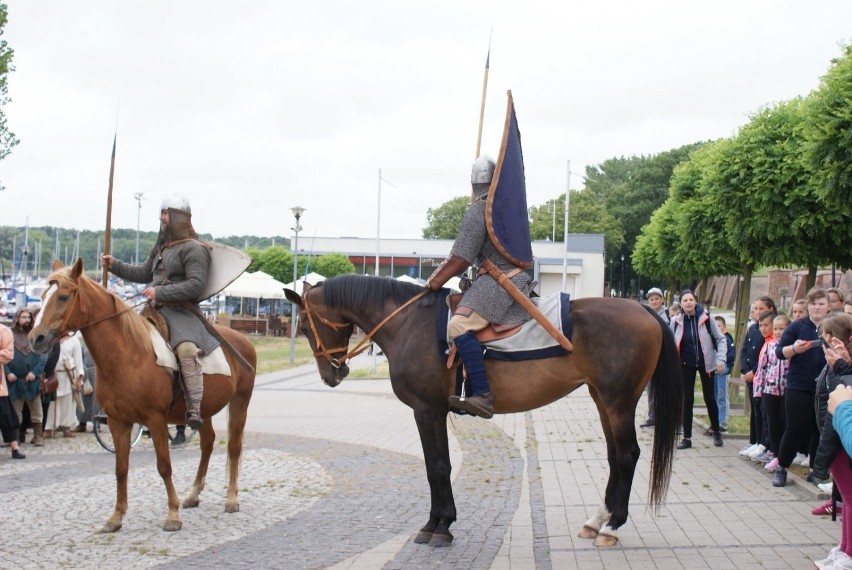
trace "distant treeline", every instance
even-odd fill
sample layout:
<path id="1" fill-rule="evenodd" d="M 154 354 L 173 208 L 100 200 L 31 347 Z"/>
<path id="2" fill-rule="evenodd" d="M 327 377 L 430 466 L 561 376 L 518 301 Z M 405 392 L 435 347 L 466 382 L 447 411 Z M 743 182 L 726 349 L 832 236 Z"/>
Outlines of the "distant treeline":
<path id="1" fill-rule="evenodd" d="M 41 227 L 22 227 L 0 226 L 0 275 L 4 278 L 18 271 L 23 260 L 28 273 L 35 272 L 42 276 L 49 272 L 58 246 L 58 258 L 67 265 L 81 257 L 87 270 L 96 269 L 98 254 L 103 248 L 104 231 L 76 230 L 71 228 Z M 200 240 L 214 241 L 242 249 L 263 250 L 273 245 L 289 247 L 290 239 L 279 236 L 270 237 L 242 236 L 215 237 L 210 234 L 200 234 Z M 128 262 L 134 262 L 136 255 L 136 229 L 112 229 L 111 248 L 113 256 Z M 139 231 L 139 257 L 144 261 L 156 240 L 157 232 Z M 28 246 L 28 254 L 24 255 L 25 242 Z"/>

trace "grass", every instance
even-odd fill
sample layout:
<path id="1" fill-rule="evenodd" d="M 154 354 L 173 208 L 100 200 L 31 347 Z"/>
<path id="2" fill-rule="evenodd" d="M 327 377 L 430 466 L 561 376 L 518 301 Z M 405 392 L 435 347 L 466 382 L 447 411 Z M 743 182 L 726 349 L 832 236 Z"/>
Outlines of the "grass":
<path id="1" fill-rule="evenodd" d="M 296 340 L 294 366 L 290 365 L 290 338 L 249 335 L 247 337 L 255 348 L 258 357 L 257 374 L 263 374 L 315 362 L 312 350 L 306 338 L 300 336 Z M 348 379 L 362 379 L 389 378 L 388 365 L 386 361 L 377 366 L 376 372 L 372 372 L 370 368 L 353 370 L 349 374 Z M 354 341 L 350 343 L 350 349 L 355 346 Z"/>

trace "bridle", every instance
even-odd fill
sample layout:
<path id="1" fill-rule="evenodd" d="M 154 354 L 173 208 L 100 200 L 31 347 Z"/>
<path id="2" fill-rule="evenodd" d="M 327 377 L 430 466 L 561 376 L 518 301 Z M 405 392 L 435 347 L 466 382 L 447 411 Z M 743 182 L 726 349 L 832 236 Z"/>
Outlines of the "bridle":
<path id="1" fill-rule="evenodd" d="M 127 307 L 117 312 L 93 321 L 85 322 L 87 312 L 84 308 L 80 300 L 82 295 L 79 284 L 73 290 L 68 292 L 73 296 L 71 304 L 67 310 L 59 330 L 64 332 L 60 336 L 72 334 L 98 323 L 111 319 L 127 312 L 147 302 L 147 298 L 133 305 Z M 69 326 L 71 318 L 75 308 L 78 308 L 77 315 L 79 318 L 78 322 L 86 323 L 75 327 Z M 141 296 L 141 292 L 129 298 L 132 299 Z"/>
<path id="2" fill-rule="evenodd" d="M 331 348 L 326 348 L 314 322 L 314 316 L 325 325 L 335 331 L 353 326 L 353 323 L 331 321 L 309 306 L 307 292 L 303 297 L 303 308 L 313 335 L 317 344 L 317 350 L 313 353 L 316 358 L 323 357 L 335 368 L 343 366 L 352 358 L 367 349 L 369 343 L 374 335 L 391 319 L 404 309 L 429 293 L 431 289 L 424 289 L 390 313 L 380 322 L 357 344 L 353 350 L 347 352 L 348 346 L 348 337 L 346 346 Z M 344 356 L 337 358 L 332 355 L 344 352 Z"/>

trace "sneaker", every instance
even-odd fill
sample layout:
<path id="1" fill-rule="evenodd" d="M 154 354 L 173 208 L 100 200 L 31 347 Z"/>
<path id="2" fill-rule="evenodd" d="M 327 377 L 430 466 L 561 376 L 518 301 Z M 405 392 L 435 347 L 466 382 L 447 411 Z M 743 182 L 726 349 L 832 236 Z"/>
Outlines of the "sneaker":
<path id="1" fill-rule="evenodd" d="M 830 516 L 834 511 L 832 504 L 832 500 L 828 500 L 828 501 L 821 505 L 812 509 L 811 514 L 817 516 Z M 842 513 L 842 504 L 838 504 L 836 511 L 838 515 Z"/>
<path id="2" fill-rule="evenodd" d="M 822 492 L 830 494 L 833 492 L 833 482 L 829 481 L 830 482 L 822 483 L 818 484 L 817 486 Z"/>
<path id="3" fill-rule="evenodd" d="M 757 445 L 754 450 L 749 453 L 748 456 L 750 459 L 754 459 L 759 456 L 766 452 L 766 448 L 761 444 L 757 444 Z"/>
<path id="4" fill-rule="evenodd" d="M 820 560 L 814 562 L 815 567 L 819 569 L 829 569 L 834 567 L 834 562 L 837 555 L 839 551 L 839 546 L 836 546 L 829 551 L 827 558 Z"/>
<path id="5" fill-rule="evenodd" d="M 712 427 L 708 427 L 703 433 L 704 436 L 712 436 L 714 433 Z"/>
<path id="6" fill-rule="evenodd" d="M 827 558 L 819 561 L 814 562 L 815 566 L 819 569 L 829 570 L 852 569 L 852 557 L 839 550 L 839 547 L 835 547 L 830 552 Z"/>
<path id="7" fill-rule="evenodd" d="M 764 466 L 765 469 L 769 471 L 774 471 L 779 465 L 779 461 L 777 457 L 776 457 Z"/>
<path id="8" fill-rule="evenodd" d="M 808 460 L 807 456 L 801 453 L 797 453 L 791 463 L 793 465 L 806 465 Z M 806 463 L 801 463 L 804 461 Z"/>
<path id="9" fill-rule="evenodd" d="M 808 455 L 805 455 L 802 460 L 801 459 L 800 465 L 807 467 L 811 466 L 810 465 L 810 459 Z"/>
<path id="10" fill-rule="evenodd" d="M 691 439 L 684 438 L 680 443 L 676 446 L 678 450 L 688 449 L 692 447 Z"/>
<path id="11" fill-rule="evenodd" d="M 12 450 L 12 459 L 25 459 L 26 455 L 22 453 L 21 453 L 19 449 L 14 449 L 16 450 Z"/>
<path id="12" fill-rule="evenodd" d="M 715 446 L 718 447 L 722 447 L 723 445 L 723 438 L 721 432 L 714 432 L 713 435 L 713 441 Z"/>
<path id="13" fill-rule="evenodd" d="M 655 423 L 654 420 L 647 420 L 644 423 L 640 424 L 639 428 L 649 428 L 654 427 Z"/>
<path id="14" fill-rule="evenodd" d="M 780 467 L 775 470 L 772 483 L 773 487 L 783 487 L 786 485 L 787 477 L 787 472 L 785 468 Z"/>
<path id="15" fill-rule="evenodd" d="M 758 444 L 750 444 L 740 450 L 738 454 L 746 456 L 754 450 Z"/>
<path id="16" fill-rule="evenodd" d="M 752 461 L 764 463 L 769 463 L 775 458 L 774 454 L 770 451 L 765 451 L 764 453 L 756 457 L 751 457 Z"/>
<path id="17" fill-rule="evenodd" d="M 727 424 L 721 424 L 719 430 L 721 433 L 725 433 L 728 431 Z"/>

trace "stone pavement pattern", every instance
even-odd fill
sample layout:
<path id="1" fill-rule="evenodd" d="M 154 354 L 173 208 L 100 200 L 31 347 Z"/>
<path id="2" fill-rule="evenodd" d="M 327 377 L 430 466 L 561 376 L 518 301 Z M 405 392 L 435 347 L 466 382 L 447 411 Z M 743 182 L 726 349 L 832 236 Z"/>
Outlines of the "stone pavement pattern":
<path id="1" fill-rule="evenodd" d="M 608 472 L 604 440 L 594 404 L 584 388 L 551 406 L 523 414 L 496 416 L 492 421 L 453 416 L 450 420 L 454 484 L 459 520 L 451 528 L 457 538 L 451 547 L 436 549 L 410 542 L 428 517 L 429 495 L 418 436 L 411 411 L 393 397 L 388 380 L 348 380 L 333 390 L 322 385 L 313 365 L 259 377 L 250 411 L 240 483 L 240 513 L 225 514 L 225 414 L 216 417 L 217 443 L 200 507 L 182 510 L 183 530 L 172 534 L 160 530 L 166 514 L 165 491 L 156 470 L 151 444 L 144 439 L 131 455 L 129 511 L 118 534 L 96 534 L 111 512 L 114 498 L 113 456 L 100 448 L 91 434 L 49 441 L 43 449 L 25 445 L 26 461 L 10 461 L 8 447 L 0 451 L 0 499 L 6 541 L 0 549 L 0 568 L 339 568 L 667 568 L 809 568 L 839 541 L 839 523 L 809 514 L 816 500 L 795 487 L 772 488 L 766 472 L 736 455 L 741 443 L 730 439 L 722 449 L 697 436 L 694 449 L 678 452 L 667 502 L 655 518 L 646 506 L 651 436 L 640 432 L 641 456 L 634 481 L 630 519 L 619 532 L 620 544 L 612 549 L 595 549 L 591 540 L 576 538 L 581 525 L 600 504 Z M 172 453 L 178 495 L 188 491 L 199 454 L 194 442 Z M 356 365 L 369 366 L 373 359 L 359 356 Z"/>

